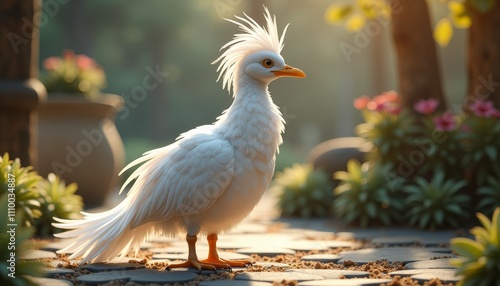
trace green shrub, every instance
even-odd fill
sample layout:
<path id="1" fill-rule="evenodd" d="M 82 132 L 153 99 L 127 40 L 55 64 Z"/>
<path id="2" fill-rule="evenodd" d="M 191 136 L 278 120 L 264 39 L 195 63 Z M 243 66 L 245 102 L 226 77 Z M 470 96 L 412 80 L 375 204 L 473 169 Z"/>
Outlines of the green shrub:
<path id="1" fill-rule="evenodd" d="M 500 271 L 500 207 L 497 207 L 494 212 L 491 221 L 483 214 L 477 212 L 477 216 L 483 227 L 478 226 L 473 228 L 471 231 L 475 238 L 474 240 L 467 238 L 454 238 L 450 241 L 452 250 L 457 253 L 460 257 L 452 260 L 452 264 L 458 267 L 457 272 L 458 275 L 463 275 L 463 279 L 456 285 L 461 286 L 481 286 L 500 285 L 500 281 L 498 278 Z"/>
<path id="2" fill-rule="evenodd" d="M 348 223 L 357 223 L 362 227 L 372 224 L 381 222 L 383 224 L 388 225 L 395 221 L 398 221 L 404 206 L 403 201 L 397 194 L 401 187 L 402 181 L 397 178 L 391 177 L 391 173 L 392 165 L 387 164 L 368 162 L 361 164 L 354 160 L 348 161 L 347 171 L 342 171 L 334 173 L 334 178 L 340 181 L 339 185 L 335 190 L 336 197 L 332 205 L 335 215 L 341 218 Z"/>
<path id="3" fill-rule="evenodd" d="M 412 225 L 417 225 L 422 228 L 434 228 L 445 225 L 456 227 L 459 225 L 460 220 L 468 218 L 467 205 L 471 199 L 466 195 L 458 192 L 466 185 L 466 181 L 457 181 L 449 179 L 445 179 L 445 173 L 438 170 L 430 181 L 422 177 L 417 177 L 414 184 L 408 185 L 404 187 L 404 191 L 408 194 L 406 201 L 408 205 L 408 222 Z"/>
<path id="4" fill-rule="evenodd" d="M 82 197 L 75 194 L 78 186 L 74 183 L 67 186 L 59 178 L 53 174 L 49 174 L 47 181 L 36 173 L 31 166 L 21 167 L 20 159 L 10 160 L 7 152 L 0 158 L 0 195 L 9 193 L 11 188 L 15 197 L 15 210 L 22 212 L 22 220 L 18 221 L 18 225 L 31 226 L 36 227 L 36 234 L 42 236 L 52 235 L 57 230 L 51 225 L 53 216 L 68 219 L 80 218 L 80 213 L 83 207 Z"/>
<path id="5" fill-rule="evenodd" d="M 314 170 L 311 165 L 294 164 L 291 168 L 285 168 L 283 172 L 278 173 L 272 183 L 271 191 L 277 193 L 279 200 L 279 206 L 282 216 L 317 217 L 328 216 L 330 204 L 333 198 L 332 185 L 328 175 L 319 170 Z"/>

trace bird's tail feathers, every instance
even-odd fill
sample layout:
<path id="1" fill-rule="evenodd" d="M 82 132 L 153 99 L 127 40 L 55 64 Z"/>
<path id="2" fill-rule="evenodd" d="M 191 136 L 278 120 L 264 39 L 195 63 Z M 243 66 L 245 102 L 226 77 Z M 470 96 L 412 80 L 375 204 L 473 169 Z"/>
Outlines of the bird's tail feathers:
<path id="1" fill-rule="evenodd" d="M 127 165 L 120 171 L 119 175 L 121 175 L 128 170 L 136 166 L 142 165 L 134 171 L 127 179 L 120 189 L 119 194 L 121 194 L 126 187 L 143 172 L 147 168 L 147 164 L 142 164 L 160 155 L 166 155 L 172 147 L 170 146 L 171 145 L 155 149 L 145 152 L 142 156 L 131 162 Z"/>
<path id="2" fill-rule="evenodd" d="M 130 223 L 132 216 L 130 213 L 130 207 L 127 199 L 126 199 L 116 207 L 108 211 L 101 213 L 83 213 L 85 217 L 81 220 L 69 220 L 54 218 L 57 222 L 52 224 L 57 228 L 70 230 L 54 235 L 60 238 L 72 238 L 73 240 L 71 244 L 58 252 L 63 253 L 72 253 L 70 259 L 81 256 L 85 259 L 81 262 L 104 261 L 110 260 L 118 256 L 125 256 L 132 250 L 137 254 L 140 248 L 140 244 L 150 235 L 158 231 L 151 223 L 142 225 L 130 232 Z"/>

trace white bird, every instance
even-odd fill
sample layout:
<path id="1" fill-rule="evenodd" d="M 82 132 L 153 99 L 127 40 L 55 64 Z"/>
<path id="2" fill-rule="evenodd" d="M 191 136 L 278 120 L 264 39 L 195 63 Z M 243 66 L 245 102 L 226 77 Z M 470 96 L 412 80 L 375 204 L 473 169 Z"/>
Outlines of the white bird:
<path id="1" fill-rule="evenodd" d="M 281 134 L 284 130 L 284 120 L 278 108 L 273 102 L 268 91 L 268 84 L 279 77 L 305 77 L 305 73 L 299 69 L 286 65 L 280 54 L 288 24 L 279 38 L 275 17 L 265 8 L 265 17 L 267 28 L 259 26 L 256 21 L 246 15 L 229 21 L 239 26 L 241 33 L 235 34 L 233 39 L 221 48 L 224 52 L 213 64 L 218 63 L 219 79 L 223 79 L 223 88 L 233 89 L 233 104 L 211 125 L 201 126 L 180 135 L 173 144 L 147 152 L 124 168 L 121 173 L 134 166 L 139 166 L 122 186 L 120 194 L 129 183 L 136 179 L 125 199 L 113 209 L 100 213 L 83 213 L 83 220 L 67 220 L 55 218 L 54 226 L 68 231 L 55 235 L 60 238 L 74 238 L 73 242 L 59 252 L 64 253 L 72 252 L 71 258 L 82 256 L 84 262 L 108 261 L 118 256 L 125 256 L 132 250 L 136 255 L 142 242 L 155 235 L 166 235 L 173 236 L 185 233 L 189 249 L 188 260 L 183 263 L 170 265 L 169 267 L 194 267 L 198 269 L 221 269 L 248 265 L 249 261 L 226 260 L 219 258 L 216 247 L 217 235 L 234 227 L 246 217 L 258 202 L 269 185 L 274 172 L 276 154 L 282 141 Z M 198 234 L 206 234 L 209 244 L 208 258 L 200 261 L 197 257 L 195 247 Z"/>

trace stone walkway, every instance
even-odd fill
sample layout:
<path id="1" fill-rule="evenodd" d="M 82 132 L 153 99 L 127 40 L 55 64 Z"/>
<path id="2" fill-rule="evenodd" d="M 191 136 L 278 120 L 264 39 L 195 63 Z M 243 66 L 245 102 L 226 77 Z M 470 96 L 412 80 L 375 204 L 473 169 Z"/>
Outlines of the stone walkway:
<path id="1" fill-rule="evenodd" d="M 268 194 L 245 221 L 237 228 L 228 234 L 220 234 L 218 244 L 221 257 L 228 259 L 249 259 L 257 262 L 250 269 L 234 268 L 232 272 L 219 271 L 217 275 L 210 271 L 199 272 L 193 269 L 175 269 L 171 271 L 165 271 L 164 266 L 172 261 L 185 259 L 187 255 L 187 245 L 182 238 L 174 239 L 159 237 L 145 243 L 142 248 L 151 258 L 146 262 L 130 261 L 130 258 L 115 260 L 109 263 L 101 263 L 69 267 L 67 261 L 62 261 L 54 252 L 65 245 L 66 241 L 56 241 L 45 245 L 42 249 L 30 252 L 24 259 L 41 259 L 48 261 L 46 271 L 49 278 L 37 279 L 40 285 L 104 284 L 115 281 L 116 285 L 153 284 L 198 285 L 202 286 L 219 285 L 298 285 L 323 285 L 377 285 L 390 282 L 394 276 L 411 277 L 421 285 L 425 282 L 437 278 L 446 283 L 454 283 L 459 281 L 454 268 L 449 262 L 449 258 L 454 257 L 448 247 L 449 239 L 457 235 L 452 231 L 436 231 L 430 232 L 404 228 L 362 229 L 339 227 L 329 220 L 319 219 L 278 219 L 274 201 Z M 197 251 L 200 258 L 206 257 L 208 248 L 206 240 L 200 237 L 197 244 Z M 389 265 L 391 270 L 376 277 L 374 270 L 380 263 Z M 78 261 L 69 261 L 75 265 Z M 372 262 L 381 261 L 378 265 Z M 397 268 L 398 262 L 403 263 Z"/>

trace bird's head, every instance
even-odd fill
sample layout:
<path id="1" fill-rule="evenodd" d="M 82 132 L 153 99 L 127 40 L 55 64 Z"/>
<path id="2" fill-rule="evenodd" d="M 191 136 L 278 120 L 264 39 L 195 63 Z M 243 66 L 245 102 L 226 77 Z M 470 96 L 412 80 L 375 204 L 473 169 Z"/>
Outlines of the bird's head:
<path id="1" fill-rule="evenodd" d="M 235 34 L 234 38 L 220 49 L 225 49 L 222 55 L 212 63 L 219 63 L 217 71 L 220 72 L 218 80 L 223 78 L 223 88 L 227 87 L 230 92 L 232 87 L 238 86 L 237 78 L 249 77 L 260 82 L 267 84 L 280 77 L 297 77 L 302 78 L 306 77 L 305 73 L 299 69 L 287 65 L 280 53 L 283 47 L 284 36 L 288 25 L 284 29 L 280 38 L 278 35 L 276 18 L 271 16 L 267 8 L 265 8 L 265 17 L 267 25 L 267 29 L 258 25 L 255 20 L 249 17 L 245 14 L 246 18 L 235 16 L 239 21 L 227 19 L 226 20 L 238 25 L 243 33 Z"/>

